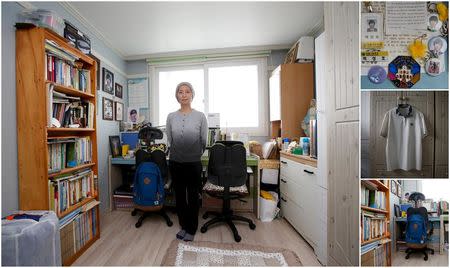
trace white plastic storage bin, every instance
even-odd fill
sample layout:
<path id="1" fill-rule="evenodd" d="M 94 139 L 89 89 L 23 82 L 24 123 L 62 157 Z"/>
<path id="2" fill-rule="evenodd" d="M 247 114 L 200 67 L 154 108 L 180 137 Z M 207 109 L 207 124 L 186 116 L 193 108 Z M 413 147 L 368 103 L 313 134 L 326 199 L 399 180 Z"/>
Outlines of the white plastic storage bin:
<path id="1" fill-rule="evenodd" d="M 61 257 L 60 240 L 59 221 L 56 215 L 53 211 L 19 211 L 22 213 L 43 216 L 37 221 L 30 219 L 2 220 L 2 266 L 61 266 Z"/>

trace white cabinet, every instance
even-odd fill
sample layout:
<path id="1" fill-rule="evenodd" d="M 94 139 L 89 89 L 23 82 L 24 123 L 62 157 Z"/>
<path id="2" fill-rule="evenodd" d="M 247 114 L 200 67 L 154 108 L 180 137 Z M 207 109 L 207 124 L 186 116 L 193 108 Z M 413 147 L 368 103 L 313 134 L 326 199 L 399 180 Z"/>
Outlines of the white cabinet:
<path id="1" fill-rule="evenodd" d="M 282 214 L 286 219 L 308 242 L 317 252 L 319 243 L 321 220 L 319 216 L 320 211 L 319 206 L 321 197 L 319 193 L 319 188 L 317 174 L 317 168 L 307 165 L 282 157 L 280 159 L 280 181 L 281 203 Z"/>
<path id="2" fill-rule="evenodd" d="M 269 78 L 270 104 L 270 121 L 272 121 L 281 120 L 280 97 L 280 66 L 279 66 L 272 72 L 272 76 Z"/>

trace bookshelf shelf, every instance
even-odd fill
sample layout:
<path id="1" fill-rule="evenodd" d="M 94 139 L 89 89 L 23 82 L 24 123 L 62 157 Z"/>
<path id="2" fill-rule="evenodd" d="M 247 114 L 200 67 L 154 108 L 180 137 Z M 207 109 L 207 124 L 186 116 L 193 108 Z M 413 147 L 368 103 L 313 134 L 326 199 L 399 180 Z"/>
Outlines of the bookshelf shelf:
<path id="1" fill-rule="evenodd" d="M 380 209 L 378 209 L 366 206 L 361 205 L 361 209 L 362 209 L 373 212 L 386 214 L 389 213 L 388 211 Z"/>
<path id="2" fill-rule="evenodd" d="M 58 217 L 61 218 L 69 214 L 80 207 L 86 204 L 95 199 L 97 199 L 94 197 L 90 197 L 86 198 L 80 202 L 74 205 L 69 207 L 67 210 L 62 213 L 58 213 Z"/>
<path id="3" fill-rule="evenodd" d="M 86 168 L 91 167 L 96 165 L 96 163 L 90 163 L 81 165 L 71 168 L 67 168 L 62 170 L 58 172 L 53 173 L 49 173 L 48 177 L 53 177 L 64 174 L 69 173 Z"/>
<path id="4" fill-rule="evenodd" d="M 54 132 L 95 132 L 95 129 L 91 128 L 54 128 L 48 127 L 47 130 L 49 133 Z"/>
<path id="5" fill-rule="evenodd" d="M 373 242 L 378 241 L 384 239 L 389 239 L 389 235 L 391 234 L 386 235 L 381 237 L 380 237 L 361 242 L 361 246 L 372 243 Z"/>
<path id="6" fill-rule="evenodd" d="M 94 60 L 77 49 L 68 44 L 67 40 L 50 30 L 38 27 L 26 29 L 16 29 L 16 91 L 18 156 L 19 198 L 19 210 L 44 210 L 57 209 L 56 202 L 62 202 L 64 206 L 70 202 L 74 192 L 77 198 L 85 198 L 80 202 L 70 207 L 65 211 L 57 214 L 60 220 L 65 220 L 68 226 L 73 227 L 70 231 L 71 240 L 63 241 L 67 243 L 75 243 L 75 234 L 83 242 L 91 238 L 84 246 L 75 251 L 75 246 L 62 258 L 64 265 L 70 265 L 100 237 L 100 213 L 98 203 L 92 203 L 91 209 L 78 215 L 69 215 L 70 213 L 92 201 L 99 199 L 98 182 L 98 166 L 96 122 L 95 118 L 97 101 L 97 93 L 95 89 L 97 84 L 97 66 Z M 79 146 L 91 146 L 79 148 L 90 148 L 80 158 L 91 163 L 68 168 L 49 174 L 49 167 L 64 167 L 69 155 L 68 146 L 58 146 L 66 142 L 49 142 L 49 139 L 70 139 L 80 139 Z M 49 119 L 54 116 L 53 111 L 54 107 L 60 108 L 67 103 L 74 103 L 73 107 L 77 109 L 74 113 L 63 114 L 61 121 L 67 117 L 74 122 L 82 119 L 89 124 L 89 128 L 60 128 L 48 127 Z M 82 172 L 78 177 L 62 178 L 56 183 L 50 179 L 56 176 L 69 173 L 88 168 L 90 172 Z M 68 76 L 73 87 L 64 86 L 53 81 L 61 81 Z M 56 51 L 69 56 L 71 62 L 60 60 Z M 94 197 L 87 197 L 86 189 L 93 190 Z M 92 229 L 84 228 L 82 232 L 74 232 L 84 224 Z M 83 88 L 88 92 L 80 91 L 74 87 Z M 53 91 L 64 94 L 48 94 Z"/>
<path id="7" fill-rule="evenodd" d="M 95 98 L 95 95 L 84 92 L 71 87 L 69 87 L 57 84 L 57 83 L 50 81 L 47 80 L 46 82 L 47 84 L 51 84 L 55 87 L 53 89 L 58 92 L 68 94 L 68 95 L 82 98 L 91 99 Z"/>

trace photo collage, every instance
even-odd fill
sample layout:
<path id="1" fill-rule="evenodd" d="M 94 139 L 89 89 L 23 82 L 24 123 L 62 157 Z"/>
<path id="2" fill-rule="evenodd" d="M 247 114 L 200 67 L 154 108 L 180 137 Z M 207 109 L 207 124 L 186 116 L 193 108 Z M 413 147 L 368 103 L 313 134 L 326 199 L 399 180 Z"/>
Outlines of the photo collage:
<path id="1" fill-rule="evenodd" d="M 449 118 L 448 90 L 449 86 L 448 35 L 448 2 L 362 2 L 360 10 L 360 76 L 361 93 L 360 99 L 360 266 L 449 266 L 448 219 L 450 188 L 448 168 L 449 156 L 448 148 Z"/>

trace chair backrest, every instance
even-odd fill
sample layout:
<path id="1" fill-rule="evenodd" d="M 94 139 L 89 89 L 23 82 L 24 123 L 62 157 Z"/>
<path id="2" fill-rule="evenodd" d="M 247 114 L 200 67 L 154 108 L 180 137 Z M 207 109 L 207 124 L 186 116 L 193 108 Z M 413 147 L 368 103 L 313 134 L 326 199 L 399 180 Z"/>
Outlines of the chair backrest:
<path id="1" fill-rule="evenodd" d="M 208 179 L 211 183 L 225 187 L 230 187 L 241 186 L 245 184 L 247 179 L 246 150 L 242 142 L 234 141 L 221 141 L 216 143 L 209 149 Z"/>
<path id="2" fill-rule="evenodd" d="M 428 217 L 426 208 L 422 207 L 418 208 L 414 208 L 410 207 L 407 211 L 407 215 L 406 238 L 406 242 L 412 244 L 425 244 L 427 241 L 427 235 Z"/>

